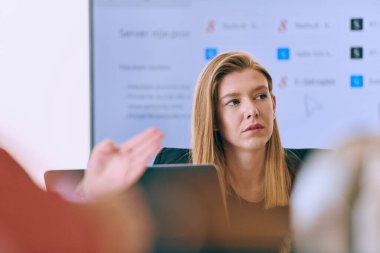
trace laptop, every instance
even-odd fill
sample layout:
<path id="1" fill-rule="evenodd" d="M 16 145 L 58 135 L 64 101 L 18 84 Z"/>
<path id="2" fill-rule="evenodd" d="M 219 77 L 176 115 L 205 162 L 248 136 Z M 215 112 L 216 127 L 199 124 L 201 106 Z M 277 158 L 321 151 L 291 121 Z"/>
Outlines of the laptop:
<path id="1" fill-rule="evenodd" d="M 217 172 L 213 165 L 174 164 L 176 165 L 157 165 L 149 167 L 145 173 L 134 187 L 140 188 L 146 199 L 154 219 L 158 234 L 154 243 L 154 252 L 160 253 L 165 252 L 237 252 L 278 252 L 269 246 L 255 248 L 256 244 L 251 239 L 251 231 L 244 235 L 231 233 L 229 221 L 224 205 Z M 75 192 L 75 188 L 84 175 L 84 170 L 54 170 L 45 172 L 45 180 L 47 191 L 56 192 L 69 200 Z M 250 217 L 259 215 L 261 213 L 243 213 L 241 219 L 249 221 Z M 279 217 L 271 215 L 269 219 L 278 219 Z M 264 237 L 272 237 L 267 232 Z M 252 231 L 256 230 L 252 226 Z M 257 239 L 257 230 L 255 235 Z"/>
<path id="2" fill-rule="evenodd" d="M 71 201 L 76 201 L 77 197 L 76 196 L 76 188 L 79 183 L 82 179 L 84 175 L 84 169 L 73 169 L 71 170 L 49 170 L 44 173 L 44 179 L 47 192 L 51 192 L 56 193 L 65 199 Z"/>
<path id="3" fill-rule="evenodd" d="M 213 243 L 220 240 L 220 238 L 226 230 L 227 221 L 216 168 L 212 165 L 174 164 L 176 165 L 160 165 L 150 166 L 145 173 L 134 187 L 139 187 L 142 191 L 150 208 L 156 222 L 156 226 L 158 233 L 155 252 L 189 252 L 188 249 L 199 249 L 203 245 Z M 84 176 L 84 170 L 54 170 L 46 171 L 44 175 L 45 183 L 47 191 L 56 193 L 68 200 L 75 200 L 75 190 L 78 184 Z"/>

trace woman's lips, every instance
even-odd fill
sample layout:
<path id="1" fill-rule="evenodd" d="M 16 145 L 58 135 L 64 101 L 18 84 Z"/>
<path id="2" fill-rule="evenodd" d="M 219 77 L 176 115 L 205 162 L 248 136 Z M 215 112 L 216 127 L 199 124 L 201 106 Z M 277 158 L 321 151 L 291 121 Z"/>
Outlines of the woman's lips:
<path id="1" fill-rule="evenodd" d="M 264 129 L 264 125 L 263 127 L 262 125 L 257 123 L 258 124 L 252 124 L 250 125 L 246 128 L 245 128 L 243 132 L 246 132 L 251 131 L 256 132 L 261 130 Z"/>

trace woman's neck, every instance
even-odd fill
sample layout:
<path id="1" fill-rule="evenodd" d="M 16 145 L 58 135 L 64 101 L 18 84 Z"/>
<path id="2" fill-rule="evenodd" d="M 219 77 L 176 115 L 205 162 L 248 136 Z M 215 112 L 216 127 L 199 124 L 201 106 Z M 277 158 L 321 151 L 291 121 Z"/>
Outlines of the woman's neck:
<path id="1" fill-rule="evenodd" d="M 232 187 L 239 196 L 248 201 L 253 202 L 259 202 L 263 200 L 264 196 L 265 163 L 265 148 L 259 150 L 251 151 L 245 151 L 233 149 L 227 147 L 225 150 L 226 159 L 229 175 L 229 179 Z"/>

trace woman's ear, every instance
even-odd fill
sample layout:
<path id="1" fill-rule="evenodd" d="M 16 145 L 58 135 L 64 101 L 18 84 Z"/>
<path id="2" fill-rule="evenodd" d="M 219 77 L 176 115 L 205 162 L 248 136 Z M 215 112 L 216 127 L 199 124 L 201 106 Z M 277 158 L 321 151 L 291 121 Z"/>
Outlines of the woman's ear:
<path id="1" fill-rule="evenodd" d="M 272 94 L 271 96 L 272 98 L 272 104 L 274 115 L 275 117 L 276 113 L 276 99 L 275 95 Z"/>

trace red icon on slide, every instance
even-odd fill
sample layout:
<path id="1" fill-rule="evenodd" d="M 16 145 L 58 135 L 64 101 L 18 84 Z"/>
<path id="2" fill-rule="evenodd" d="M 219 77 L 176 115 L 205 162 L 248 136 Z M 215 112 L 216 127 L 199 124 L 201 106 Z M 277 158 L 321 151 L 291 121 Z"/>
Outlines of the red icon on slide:
<path id="1" fill-rule="evenodd" d="M 206 28 L 206 32 L 211 33 L 215 31 L 215 29 L 216 21 L 214 20 L 209 20 Z"/>
<path id="2" fill-rule="evenodd" d="M 287 87 L 288 81 L 288 76 L 283 76 L 280 80 L 279 84 L 278 82 L 278 87 L 281 89 L 283 89 Z"/>
<path id="3" fill-rule="evenodd" d="M 278 32 L 283 33 L 287 31 L 288 21 L 286 19 L 282 19 L 280 22 L 279 26 L 278 27 Z"/>

